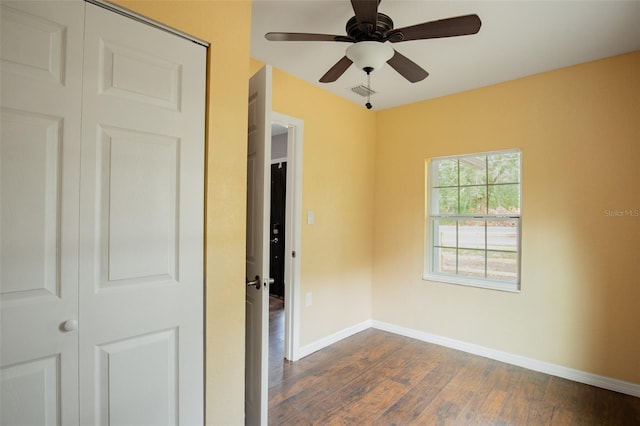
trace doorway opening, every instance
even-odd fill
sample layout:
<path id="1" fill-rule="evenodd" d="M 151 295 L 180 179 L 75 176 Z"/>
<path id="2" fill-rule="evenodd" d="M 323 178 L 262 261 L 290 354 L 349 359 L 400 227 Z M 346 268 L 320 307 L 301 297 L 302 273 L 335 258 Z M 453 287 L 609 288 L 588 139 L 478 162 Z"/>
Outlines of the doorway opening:
<path id="1" fill-rule="evenodd" d="M 270 199 L 270 234 L 269 277 L 274 281 L 270 284 L 269 292 L 269 387 L 276 385 L 282 380 L 284 357 L 285 316 L 284 312 L 285 302 L 285 246 L 287 234 L 286 219 L 287 173 L 287 152 L 288 130 L 286 126 L 273 122 L 271 128 L 271 163 L 270 178 L 271 182 Z"/>
<path id="2" fill-rule="evenodd" d="M 281 379 L 282 367 L 285 360 L 294 361 L 299 360 L 299 288 L 302 194 L 302 146 L 303 122 L 293 117 L 272 112 L 271 182 L 270 255 L 270 277 L 274 279 L 269 291 L 269 382 Z"/>
<path id="3" fill-rule="evenodd" d="M 284 300 L 285 291 L 284 282 L 286 230 L 287 162 L 287 150 L 288 128 L 277 123 L 272 123 L 271 130 L 271 168 L 270 227 L 270 250 L 269 277 L 274 280 L 269 289 L 270 297 Z"/>

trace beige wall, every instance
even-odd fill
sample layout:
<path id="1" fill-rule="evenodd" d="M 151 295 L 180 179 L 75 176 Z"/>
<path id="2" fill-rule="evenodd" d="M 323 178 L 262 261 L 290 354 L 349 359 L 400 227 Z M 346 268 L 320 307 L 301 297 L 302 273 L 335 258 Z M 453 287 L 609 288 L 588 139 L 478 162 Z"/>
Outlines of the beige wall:
<path id="1" fill-rule="evenodd" d="M 640 383 L 640 249 L 640 217 L 607 217 L 605 210 L 640 210 L 640 52 L 559 70 L 464 93 L 378 112 L 374 237 L 373 314 L 374 319 L 560 365 L 633 382 Z M 520 147 L 523 157 L 522 293 L 516 294 L 423 281 L 424 235 L 424 167 L 426 158 Z"/>
<path id="2" fill-rule="evenodd" d="M 299 118 L 304 121 L 302 209 L 303 213 L 301 263 L 301 293 L 300 342 L 303 346 L 371 318 L 371 283 L 373 235 L 373 201 L 375 134 L 375 115 L 365 109 L 274 68 L 273 73 L 273 111 Z M 306 224 L 306 216 L 309 209 L 315 212 L 315 225 Z M 304 298 L 307 291 L 312 293 L 313 303 L 310 307 L 305 306 Z M 251 68 L 254 72 L 263 65 L 257 61 L 252 61 Z"/>
<path id="3" fill-rule="evenodd" d="M 206 162 L 206 354 L 206 420 L 208 424 L 240 425 L 244 423 L 244 314 L 245 236 L 247 105 L 249 62 L 249 42 L 251 15 L 251 3 L 247 1 L 202 0 L 198 1 L 136 1 L 116 0 L 118 4 L 211 43 L 208 59 Z"/>

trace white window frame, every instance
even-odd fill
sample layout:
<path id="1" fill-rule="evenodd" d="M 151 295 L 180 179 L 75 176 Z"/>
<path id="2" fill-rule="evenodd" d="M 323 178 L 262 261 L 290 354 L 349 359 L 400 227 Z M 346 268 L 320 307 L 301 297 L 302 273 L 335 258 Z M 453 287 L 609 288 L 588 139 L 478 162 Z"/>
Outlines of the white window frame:
<path id="1" fill-rule="evenodd" d="M 425 251 L 425 268 L 423 280 L 432 281 L 519 293 L 521 288 L 521 261 L 522 209 L 522 152 L 518 149 L 505 150 L 431 158 L 427 160 L 425 174 L 426 178 L 425 183 L 426 206 L 425 223 L 426 228 Z M 506 215 L 488 214 L 481 215 L 477 214 L 433 214 L 433 203 L 436 187 L 432 184 L 437 181 L 437 169 L 431 165 L 436 161 L 458 159 L 472 157 L 497 155 L 517 152 L 519 156 L 519 194 L 520 214 L 510 214 Z M 515 221 L 517 225 L 517 281 L 503 281 L 495 279 L 470 277 L 453 274 L 435 272 L 434 263 L 434 248 L 433 229 L 435 220 L 482 220 L 486 222 L 504 220 Z M 484 252 L 489 251 L 485 246 Z M 491 185 L 486 182 L 487 188 Z M 457 187 L 461 187 L 459 181 Z"/>

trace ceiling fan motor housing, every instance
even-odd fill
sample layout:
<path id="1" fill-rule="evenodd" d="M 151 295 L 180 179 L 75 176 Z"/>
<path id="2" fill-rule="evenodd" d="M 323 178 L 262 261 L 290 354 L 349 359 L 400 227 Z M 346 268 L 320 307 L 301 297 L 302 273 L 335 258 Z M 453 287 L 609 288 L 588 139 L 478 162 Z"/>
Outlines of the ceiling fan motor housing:
<path id="1" fill-rule="evenodd" d="M 374 29 L 373 25 L 368 23 L 358 24 L 357 20 L 355 16 L 347 20 L 346 29 L 347 34 L 357 42 L 362 41 L 386 41 L 386 36 L 387 32 L 393 29 L 393 22 L 390 17 L 378 12 L 376 26 Z"/>

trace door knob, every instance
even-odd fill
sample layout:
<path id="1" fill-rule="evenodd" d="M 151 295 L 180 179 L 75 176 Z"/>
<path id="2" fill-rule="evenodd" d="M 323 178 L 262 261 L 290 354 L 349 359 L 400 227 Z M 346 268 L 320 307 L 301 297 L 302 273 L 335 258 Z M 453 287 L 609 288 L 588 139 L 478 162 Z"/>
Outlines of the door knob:
<path id="1" fill-rule="evenodd" d="M 254 279 L 253 280 L 249 280 L 248 277 L 246 281 L 247 286 L 254 286 L 257 288 L 255 289 L 260 289 L 261 284 L 259 275 L 256 275 Z"/>
<path id="2" fill-rule="evenodd" d="M 73 319 L 72 320 L 68 320 L 62 324 L 62 329 L 67 332 L 76 331 L 78 328 L 78 324 L 77 320 Z"/>
<path id="3" fill-rule="evenodd" d="M 268 278 L 265 282 L 264 284 L 266 288 L 267 284 L 268 285 L 274 284 L 275 280 L 274 278 Z"/>

